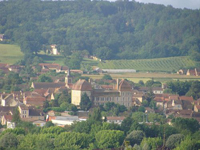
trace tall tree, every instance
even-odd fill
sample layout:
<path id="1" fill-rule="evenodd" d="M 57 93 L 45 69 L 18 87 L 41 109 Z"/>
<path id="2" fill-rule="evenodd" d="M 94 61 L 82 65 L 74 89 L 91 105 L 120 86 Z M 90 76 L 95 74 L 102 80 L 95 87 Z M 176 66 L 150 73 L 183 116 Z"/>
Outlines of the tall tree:
<path id="1" fill-rule="evenodd" d="M 80 108 L 83 110 L 89 110 L 92 104 L 91 100 L 90 99 L 86 93 L 84 93 L 81 97 Z"/>

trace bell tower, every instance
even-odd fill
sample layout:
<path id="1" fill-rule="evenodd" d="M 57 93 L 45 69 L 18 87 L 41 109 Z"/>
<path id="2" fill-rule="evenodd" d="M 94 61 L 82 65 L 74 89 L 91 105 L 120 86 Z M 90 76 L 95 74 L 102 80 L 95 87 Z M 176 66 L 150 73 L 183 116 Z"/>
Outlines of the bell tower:
<path id="1" fill-rule="evenodd" d="M 65 78 L 65 82 L 67 85 L 72 83 L 72 77 L 70 71 L 70 69 L 68 67 L 67 76 Z"/>

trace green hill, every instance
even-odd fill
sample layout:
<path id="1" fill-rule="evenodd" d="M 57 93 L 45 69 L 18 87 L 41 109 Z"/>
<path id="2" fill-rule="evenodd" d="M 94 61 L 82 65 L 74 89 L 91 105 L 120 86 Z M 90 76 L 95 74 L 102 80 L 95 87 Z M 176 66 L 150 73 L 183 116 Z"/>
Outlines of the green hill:
<path id="1" fill-rule="evenodd" d="M 99 67 L 103 69 L 135 69 L 138 71 L 176 71 L 181 68 L 188 68 L 193 67 L 195 66 L 195 62 L 190 59 L 188 58 L 190 57 L 182 56 L 178 57 L 161 58 L 155 59 L 147 59 L 129 60 L 108 60 L 104 62 L 99 63 L 98 66 Z"/>
<path id="2" fill-rule="evenodd" d="M 59 49 L 67 56 L 76 51 L 82 51 L 87 50 L 90 55 L 93 55 L 104 60 L 125 59 L 147 59 L 181 56 L 186 56 L 193 53 L 195 54 L 200 52 L 200 10 L 181 9 L 177 9 L 170 6 L 151 4 L 144 4 L 133 1 L 118 1 L 114 2 L 104 1 L 77 0 L 71 1 L 55 1 L 17 0 L 13 1 L 9 0 L 0 2 L 0 34 L 4 34 L 7 39 L 20 45 L 22 52 L 32 54 L 36 53 L 40 50 L 49 47 L 49 45 L 54 44 L 58 45 Z"/>

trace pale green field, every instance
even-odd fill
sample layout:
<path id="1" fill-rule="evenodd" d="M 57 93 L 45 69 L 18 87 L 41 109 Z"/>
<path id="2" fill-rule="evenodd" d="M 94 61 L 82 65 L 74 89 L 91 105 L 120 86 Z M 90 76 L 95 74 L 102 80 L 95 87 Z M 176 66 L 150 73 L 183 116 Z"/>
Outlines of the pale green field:
<path id="1" fill-rule="evenodd" d="M 14 64 L 15 63 L 23 58 L 23 54 L 20 50 L 19 46 L 15 45 L 5 44 L 0 44 L 0 63 Z"/>
<path id="2" fill-rule="evenodd" d="M 191 80 L 200 80 L 200 77 L 196 76 L 190 76 L 174 74 L 162 73 L 126 73 L 122 74 L 110 74 L 113 79 L 118 79 L 116 78 L 123 79 L 127 79 L 136 83 L 138 83 L 139 80 L 143 80 L 145 82 L 149 80 L 154 79 L 155 81 L 159 81 L 163 83 L 167 82 L 168 81 L 178 80 L 182 81 Z M 99 75 L 84 75 L 82 76 L 87 76 L 94 79 L 99 79 L 103 77 L 103 74 Z"/>

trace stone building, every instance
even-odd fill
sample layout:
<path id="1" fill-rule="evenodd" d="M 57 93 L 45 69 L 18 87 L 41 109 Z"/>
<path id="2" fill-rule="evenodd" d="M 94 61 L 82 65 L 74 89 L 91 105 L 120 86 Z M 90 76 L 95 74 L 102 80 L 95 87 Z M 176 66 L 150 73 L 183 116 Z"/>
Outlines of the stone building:
<path id="1" fill-rule="evenodd" d="M 102 105 L 103 105 L 108 102 L 114 102 L 114 103 L 126 106 L 127 108 L 132 106 L 132 88 L 130 84 L 125 80 L 120 80 L 122 81 L 117 80 L 117 83 L 114 89 L 93 89 L 90 83 L 85 80 L 78 80 L 74 86 L 73 85 L 71 98 L 72 100 L 72 104 L 79 106 L 81 101 L 81 96 L 85 93 L 86 93 L 95 106 Z"/>

